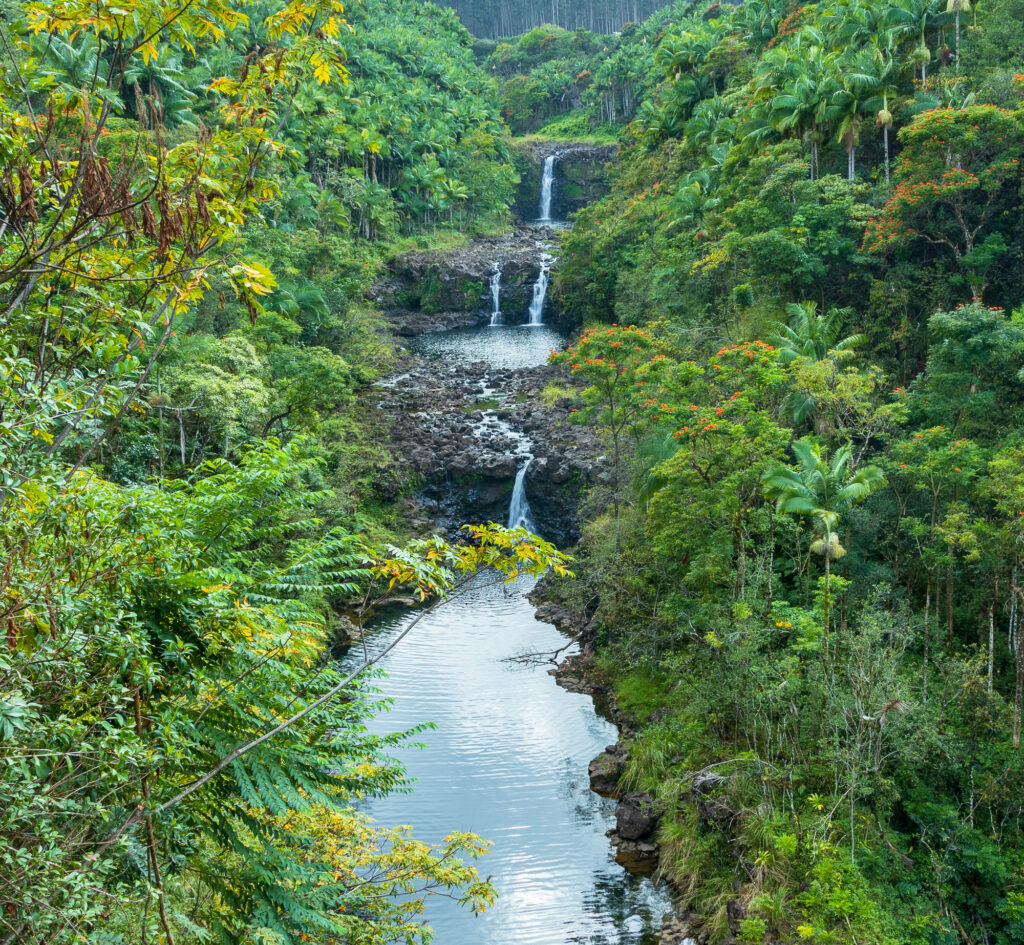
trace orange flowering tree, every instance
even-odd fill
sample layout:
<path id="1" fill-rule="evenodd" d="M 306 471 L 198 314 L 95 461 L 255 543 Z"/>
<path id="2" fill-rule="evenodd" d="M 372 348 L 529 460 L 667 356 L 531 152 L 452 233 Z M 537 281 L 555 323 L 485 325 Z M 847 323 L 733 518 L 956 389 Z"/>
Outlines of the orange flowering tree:
<path id="1" fill-rule="evenodd" d="M 656 470 L 661 486 L 651 499 L 649 528 L 655 550 L 676 572 L 681 583 L 697 595 L 710 595 L 729 587 L 738 600 L 751 580 L 760 580 L 772 571 L 766 560 L 754 565 L 754 557 L 771 552 L 769 513 L 759 507 L 759 478 L 769 460 L 781 457 L 792 433 L 774 420 L 786 395 L 787 376 L 776 349 L 761 340 L 723 347 L 704 364 L 688 364 L 689 371 L 676 373 L 673 390 L 664 394 L 669 405 L 678 404 L 673 414 L 658 406 L 673 422 L 678 451 Z"/>
<path id="2" fill-rule="evenodd" d="M 569 365 L 572 373 L 588 382 L 583 394 L 584 407 L 576 411 L 576 419 L 592 423 L 611 441 L 613 455 L 613 504 L 617 524 L 619 519 L 619 495 L 624 439 L 631 436 L 635 444 L 653 415 L 659 411 L 670 412 L 675 408 L 660 397 L 669 374 L 678 367 L 676 362 L 662 352 L 662 345 L 651 333 L 635 326 L 613 325 L 607 328 L 592 328 L 583 332 L 576 344 L 561 352 L 551 352 L 550 362 Z"/>
<path id="3" fill-rule="evenodd" d="M 985 285 L 985 274 L 1006 244 L 998 225 L 1001 216 L 1019 202 L 1020 160 L 1024 152 L 1024 127 L 1018 114 L 988 104 L 959 109 L 940 108 L 924 112 L 898 133 L 902 151 L 895 173 L 895 189 L 879 215 L 868 222 L 863 245 L 871 251 L 882 251 L 917 238 L 949 250 L 969 283 L 974 297 L 980 298 Z"/>

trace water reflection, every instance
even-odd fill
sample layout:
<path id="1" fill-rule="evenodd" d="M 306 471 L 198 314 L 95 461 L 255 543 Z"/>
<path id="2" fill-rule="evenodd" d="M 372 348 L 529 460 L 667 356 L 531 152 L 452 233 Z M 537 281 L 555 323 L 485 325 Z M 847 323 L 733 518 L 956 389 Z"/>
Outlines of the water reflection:
<path id="1" fill-rule="evenodd" d="M 513 369 L 544 365 L 551 350 L 562 350 L 566 344 L 564 336 L 548 326 L 498 325 L 423 334 L 410 340 L 409 349 L 428 358 L 438 358 L 450 363 L 484 361 L 499 369 Z"/>
<path id="2" fill-rule="evenodd" d="M 587 761 L 617 737 L 613 726 L 596 715 L 589 697 L 560 690 L 543 667 L 505 662 L 506 657 L 555 649 L 565 640 L 552 626 L 537 622 L 524 595 L 530 584 L 522 581 L 513 588 L 482 586 L 426 619 L 385 659 L 386 678 L 376 683 L 394 703 L 392 711 L 371 721 L 370 730 L 381 734 L 405 729 L 427 720 L 438 727 L 417 737 L 425 749 L 404 748 L 398 755 L 417 782 L 412 792 L 372 801 L 368 811 L 385 825 L 412 824 L 419 839 L 436 842 L 455 829 L 473 831 L 493 842 L 492 852 L 479 862 L 482 875 L 491 875 L 501 895 L 495 907 L 477 918 L 443 897 L 429 902 L 425 919 L 435 930 L 436 945 L 649 945 L 670 907 L 666 893 L 648 880 L 626 874 L 616 863 L 604 832 L 613 824 L 614 802 L 588 791 Z M 373 642 L 379 646 L 409 618 L 403 614 L 384 620 Z"/>

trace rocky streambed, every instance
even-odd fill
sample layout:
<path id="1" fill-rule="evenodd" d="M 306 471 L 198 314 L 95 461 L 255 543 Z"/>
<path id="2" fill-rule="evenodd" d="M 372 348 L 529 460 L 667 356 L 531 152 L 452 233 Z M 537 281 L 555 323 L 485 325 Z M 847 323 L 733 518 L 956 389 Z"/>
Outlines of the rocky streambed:
<path id="1" fill-rule="evenodd" d="M 397 374 L 377 388 L 378 407 L 388 415 L 393 450 L 418 485 L 415 495 L 419 524 L 430 522 L 449 532 L 470 521 L 506 522 L 516 473 L 528 461 L 524 485 L 536 520 L 544 522 L 544 536 L 565 547 L 574 544 L 579 535 L 578 501 L 586 485 L 608 478 L 602 443 L 589 429 L 569 422 L 574 403 L 570 397 L 542 399 L 542 392 L 568 383 L 563 370 L 545 365 L 520 368 L 497 368 L 488 362 L 450 363 L 410 354 L 402 360 Z"/>

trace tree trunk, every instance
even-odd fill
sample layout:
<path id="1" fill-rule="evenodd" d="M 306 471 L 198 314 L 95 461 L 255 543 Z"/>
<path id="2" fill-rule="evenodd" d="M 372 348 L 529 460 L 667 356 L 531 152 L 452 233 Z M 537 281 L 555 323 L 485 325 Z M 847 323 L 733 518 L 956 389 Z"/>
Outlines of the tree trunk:
<path id="1" fill-rule="evenodd" d="M 951 652 L 954 644 L 953 635 L 953 597 L 954 577 L 952 564 L 947 565 L 946 584 L 946 609 L 947 631 L 947 649 Z"/>
<path id="2" fill-rule="evenodd" d="M 955 50 L 956 70 L 960 71 L 960 4 L 959 0 L 954 0 L 955 14 Z"/>
<path id="3" fill-rule="evenodd" d="M 827 650 L 829 645 L 831 600 L 830 591 L 830 554 L 826 550 L 825 559 L 825 583 L 824 606 L 825 644 Z"/>
<path id="4" fill-rule="evenodd" d="M 923 687 L 922 691 L 923 695 L 923 702 L 927 703 L 928 678 L 929 658 L 930 628 L 929 616 L 931 600 L 931 584 L 929 579 L 926 591 L 926 596 L 924 620 L 923 653 Z"/>
<path id="5" fill-rule="evenodd" d="M 158 462 L 159 464 L 159 478 L 162 483 L 164 477 L 165 455 L 164 432 L 164 419 L 163 404 L 158 405 L 158 430 L 159 452 Z"/>
<path id="6" fill-rule="evenodd" d="M 993 692 L 994 664 L 994 600 L 989 604 L 988 615 L 989 620 L 988 639 L 988 659 L 987 674 L 988 688 L 989 692 Z M 998 586 L 996 592 L 998 595 Z"/>
<path id="7" fill-rule="evenodd" d="M 890 184 L 890 161 L 889 138 L 889 126 L 885 125 L 883 128 L 884 148 L 885 156 L 885 176 L 887 188 Z"/>
<path id="8" fill-rule="evenodd" d="M 1020 748 L 1022 703 L 1024 699 L 1024 636 L 1018 626 L 1018 605 L 1020 597 L 1020 592 L 1017 585 L 1017 567 L 1015 562 L 1010 581 L 1010 605 L 1009 636 L 1013 649 L 1015 661 L 1016 679 L 1014 705 L 1013 744 L 1014 748 Z"/>

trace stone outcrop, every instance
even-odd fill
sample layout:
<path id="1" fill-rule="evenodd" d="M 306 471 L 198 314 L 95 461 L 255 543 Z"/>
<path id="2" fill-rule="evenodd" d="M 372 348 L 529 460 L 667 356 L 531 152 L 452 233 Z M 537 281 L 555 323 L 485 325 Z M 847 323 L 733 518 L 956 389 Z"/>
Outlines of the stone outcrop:
<path id="1" fill-rule="evenodd" d="M 377 404 L 389 417 L 393 451 L 419 485 L 416 498 L 421 514 L 451 534 L 467 522 L 493 521 L 505 525 L 516 471 L 530 452 L 534 456 L 526 475 L 526 495 L 545 538 L 567 547 L 578 538 L 577 498 L 586 484 L 607 478 L 600 441 L 588 428 L 569 424 L 569 401 L 546 406 L 538 393 L 553 378 L 565 380 L 559 368 L 497 369 L 483 362 L 447 365 L 411 356 L 403 360 L 395 377 L 375 389 Z"/>
<path id="2" fill-rule="evenodd" d="M 608 194 L 610 190 L 608 165 L 618 160 L 618 144 L 598 145 L 581 142 L 538 140 L 534 139 L 523 145 L 516 164 L 521 179 L 516 192 L 514 214 L 525 224 L 537 219 L 539 208 L 538 200 L 543 162 L 549 155 L 556 155 L 555 180 L 552 195 L 552 216 L 559 220 L 568 220 L 573 213 Z"/>
<path id="3" fill-rule="evenodd" d="M 625 770 L 627 757 L 626 749 L 619 742 L 606 748 L 605 752 L 595 757 L 590 763 L 588 769 L 591 790 L 602 796 L 609 797 L 617 796 L 619 782 Z M 538 619 L 544 619 L 540 614 L 538 610 Z"/>
<path id="4" fill-rule="evenodd" d="M 644 792 L 632 792 L 625 795 L 620 799 L 615 811 L 616 821 L 616 834 L 624 840 L 645 840 L 651 837 L 656 829 L 659 821 L 659 816 L 652 797 Z"/>
<path id="5" fill-rule="evenodd" d="M 427 332 L 487 323 L 492 307 L 490 279 L 496 263 L 501 267 L 500 307 L 505 324 L 526 323 L 542 255 L 552 250 L 559 231 L 549 228 L 531 227 L 519 229 L 497 237 L 479 238 L 460 248 L 441 251 L 432 250 L 407 253 L 392 261 L 385 276 L 376 283 L 371 293 L 372 300 L 384 310 L 395 334 L 406 337 Z"/>

